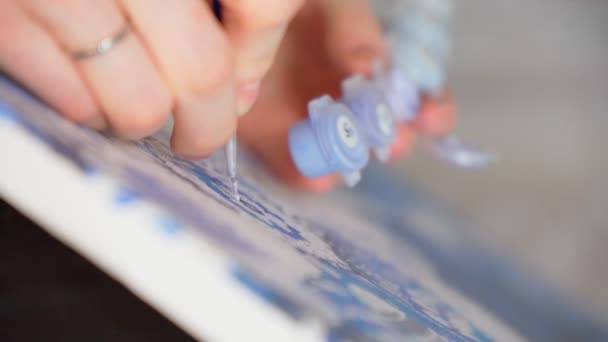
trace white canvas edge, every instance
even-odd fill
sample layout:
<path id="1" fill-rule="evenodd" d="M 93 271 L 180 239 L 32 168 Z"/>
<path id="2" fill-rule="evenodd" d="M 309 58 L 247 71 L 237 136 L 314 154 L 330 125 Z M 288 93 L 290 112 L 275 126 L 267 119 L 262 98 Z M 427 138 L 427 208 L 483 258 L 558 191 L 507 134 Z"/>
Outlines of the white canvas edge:
<path id="1" fill-rule="evenodd" d="M 144 199 L 126 208 L 117 208 L 111 198 L 121 186 L 113 179 L 101 173 L 92 177 L 85 174 L 69 161 L 11 119 L 0 115 L 0 195 L 54 236 L 102 269 L 195 338 L 213 341 L 323 341 L 326 335 L 321 325 L 315 322 L 297 322 L 237 282 L 230 274 L 233 265 L 227 256 L 201 236 L 188 229 L 178 237 L 169 238 L 156 228 L 152 218 L 167 214 L 161 207 Z"/>

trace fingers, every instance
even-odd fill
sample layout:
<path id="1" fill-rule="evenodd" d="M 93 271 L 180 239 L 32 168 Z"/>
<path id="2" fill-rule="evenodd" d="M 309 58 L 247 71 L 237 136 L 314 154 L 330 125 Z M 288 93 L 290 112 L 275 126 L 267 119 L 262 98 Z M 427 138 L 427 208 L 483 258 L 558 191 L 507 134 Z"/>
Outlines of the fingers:
<path id="1" fill-rule="evenodd" d="M 224 35 L 208 4 L 198 0 L 167 1 L 163 0 L 122 0 L 121 2 L 155 60 L 175 97 L 175 124 L 171 143 L 175 152 L 182 155 L 195 158 L 207 155 L 224 144 L 236 128 L 235 99 L 234 94 L 233 55 L 229 42 Z"/>
<path id="2" fill-rule="evenodd" d="M 448 133 L 454 128 L 456 121 L 456 107 L 452 96 L 446 92 L 437 97 L 424 97 L 418 114 L 414 124 L 417 129 L 423 134 L 436 135 L 443 135 Z"/>
<path id="3" fill-rule="evenodd" d="M 26 17 L 25 13 L 11 2 L 0 2 L 0 69 L 5 70 L 48 103 L 62 113 L 69 119 L 79 123 L 83 123 L 96 128 L 103 128 L 104 122 L 96 103 L 70 61 L 52 39 L 36 24 Z M 44 55 L 44 59 L 38 57 Z"/>
<path id="4" fill-rule="evenodd" d="M 398 127 L 397 137 L 395 141 L 391 147 L 391 160 L 393 160 L 407 155 L 412 152 L 416 142 L 416 134 L 415 127 L 409 124 L 403 124 Z"/>
<path id="5" fill-rule="evenodd" d="M 391 159 L 396 159 L 408 154 L 412 151 L 415 144 L 417 132 L 428 135 L 443 135 L 447 134 L 455 127 L 456 115 L 455 105 L 453 99 L 449 94 L 446 93 L 436 98 L 424 97 L 422 103 L 416 118 L 413 123 L 404 124 L 400 126 L 395 143 L 391 147 Z"/>
<path id="6" fill-rule="evenodd" d="M 387 61 L 387 52 L 381 28 L 375 17 L 367 0 L 326 0 L 320 2 L 324 13 L 327 26 L 327 33 L 325 43 L 329 57 L 338 68 L 345 74 L 359 73 L 364 74 L 371 74 L 373 63 L 377 59 Z"/>
<path id="7" fill-rule="evenodd" d="M 237 86 L 237 111 L 239 115 L 246 114 L 257 97 L 261 79 L 270 67 L 289 22 L 303 3 L 303 0 L 222 0 L 222 19 L 226 33 L 234 48 Z"/>
<path id="8" fill-rule="evenodd" d="M 163 125 L 171 111 L 171 95 L 144 48 L 135 34 L 130 34 L 105 54 L 73 62 L 102 108 L 112 129 L 119 135 L 126 138 L 137 139 L 151 134 Z M 102 39 L 114 35 L 125 26 L 125 18 L 118 6 L 112 1 L 93 1 L 65 0 L 60 7 L 45 0 L 29 0 L 24 3 L 30 15 L 39 21 L 66 51 L 73 52 L 93 47 Z"/>
<path id="9" fill-rule="evenodd" d="M 206 4 L 196 0 L 176 2 L 124 1 L 122 7 L 112 1 L 93 1 L 67 0 L 59 8 L 41 0 L 26 0 L 24 5 L 29 15 L 46 28 L 63 51 L 74 52 L 96 45 L 101 39 L 115 35 L 125 24 L 124 8 L 128 10 L 133 21 L 133 32 L 110 49 L 107 53 L 82 60 L 66 62 L 75 66 L 84 82 L 94 95 L 112 128 L 121 136 L 136 139 L 151 134 L 163 125 L 173 108 L 175 113 L 175 123 L 172 144 L 176 152 L 188 156 L 199 156 L 208 154 L 222 145 L 234 131 L 236 125 L 231 55 L 229 45 Z"/>

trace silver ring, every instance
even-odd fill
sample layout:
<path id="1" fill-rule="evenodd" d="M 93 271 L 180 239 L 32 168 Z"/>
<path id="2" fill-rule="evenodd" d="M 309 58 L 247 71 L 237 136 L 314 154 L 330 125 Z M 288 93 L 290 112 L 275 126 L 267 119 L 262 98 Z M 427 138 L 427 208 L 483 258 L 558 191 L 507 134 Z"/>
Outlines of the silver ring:
<path id="1" fill-rule="evenodd" d="M 72 58 L 79 60 L 87 59 L 101 55 L 107 52 L 127 37 L 130 31 L 129 25 L 125 24 L 117 33 L 109 37 L 107 37 L 101 40 L 94 46 L 88 49 L 72 52 Z"/>

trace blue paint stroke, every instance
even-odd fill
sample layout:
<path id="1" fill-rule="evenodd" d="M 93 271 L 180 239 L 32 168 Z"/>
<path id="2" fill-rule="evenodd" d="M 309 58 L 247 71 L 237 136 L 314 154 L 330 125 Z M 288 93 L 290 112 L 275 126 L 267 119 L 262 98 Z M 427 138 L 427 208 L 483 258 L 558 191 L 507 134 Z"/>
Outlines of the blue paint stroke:
<path id="1" fill-rule="evenodd" d="M 157 220 L 159 227 L 164 234 L 169 237 L 176 237 L 184 228 L 182 224 L 175 219 L 171 217 L 164 216 Z"/>
<path id="2" fill-rule="evenodd" d="M 284 312 L 294 319 L 301 319 L 304 313 L 300 305 L 297 304 L 286 296 L 282 295 L 280 291 L 271 287 L 265 282 L 258 279 L 251 273 L 240 267 L 235 267 L 231 273 L 233 277 L 244 285 L 255 294 L 269 303 L 276 306 Z"/>
<path id="3" fill-rule="evenodd" d="M 141 194 L 125 187 L 119 187 L 114 197 L 114 202 L 120 206 L 122 206 L 134 203 L 141 199 Z"/>

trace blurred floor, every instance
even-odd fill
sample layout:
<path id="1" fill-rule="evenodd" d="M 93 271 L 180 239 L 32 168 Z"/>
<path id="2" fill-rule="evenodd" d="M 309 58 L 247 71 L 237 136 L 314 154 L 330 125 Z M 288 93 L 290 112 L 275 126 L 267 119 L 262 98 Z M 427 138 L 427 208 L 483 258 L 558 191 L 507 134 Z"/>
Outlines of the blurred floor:
<path id="1" fill-rule="evenodd" d="M 608 242 L 608 154 L 605 150 L 608 142 L 604 135 L 608 125 L 608 11 L 608 1 L 598 0 L 577 1 L 557 0 L 528 1 L 520 0 L 503 1 L 455 0 L 457 13 L 454 27 L 455 51 L 450 67 L 450 82 L 459 102 L 460 122 L 458 131 L 464 138 L 497 152 L 501 162 L 492 168 L 478 172 L 460 171 L 437 163 L 422 152 L 402 164 L 405 176 L 428 189 L 473 218 L 484 230 L 476 232 L 483 241 L 509 253 L 532 270 L 541 274 L 567 291 L 608 320 Z"/>

